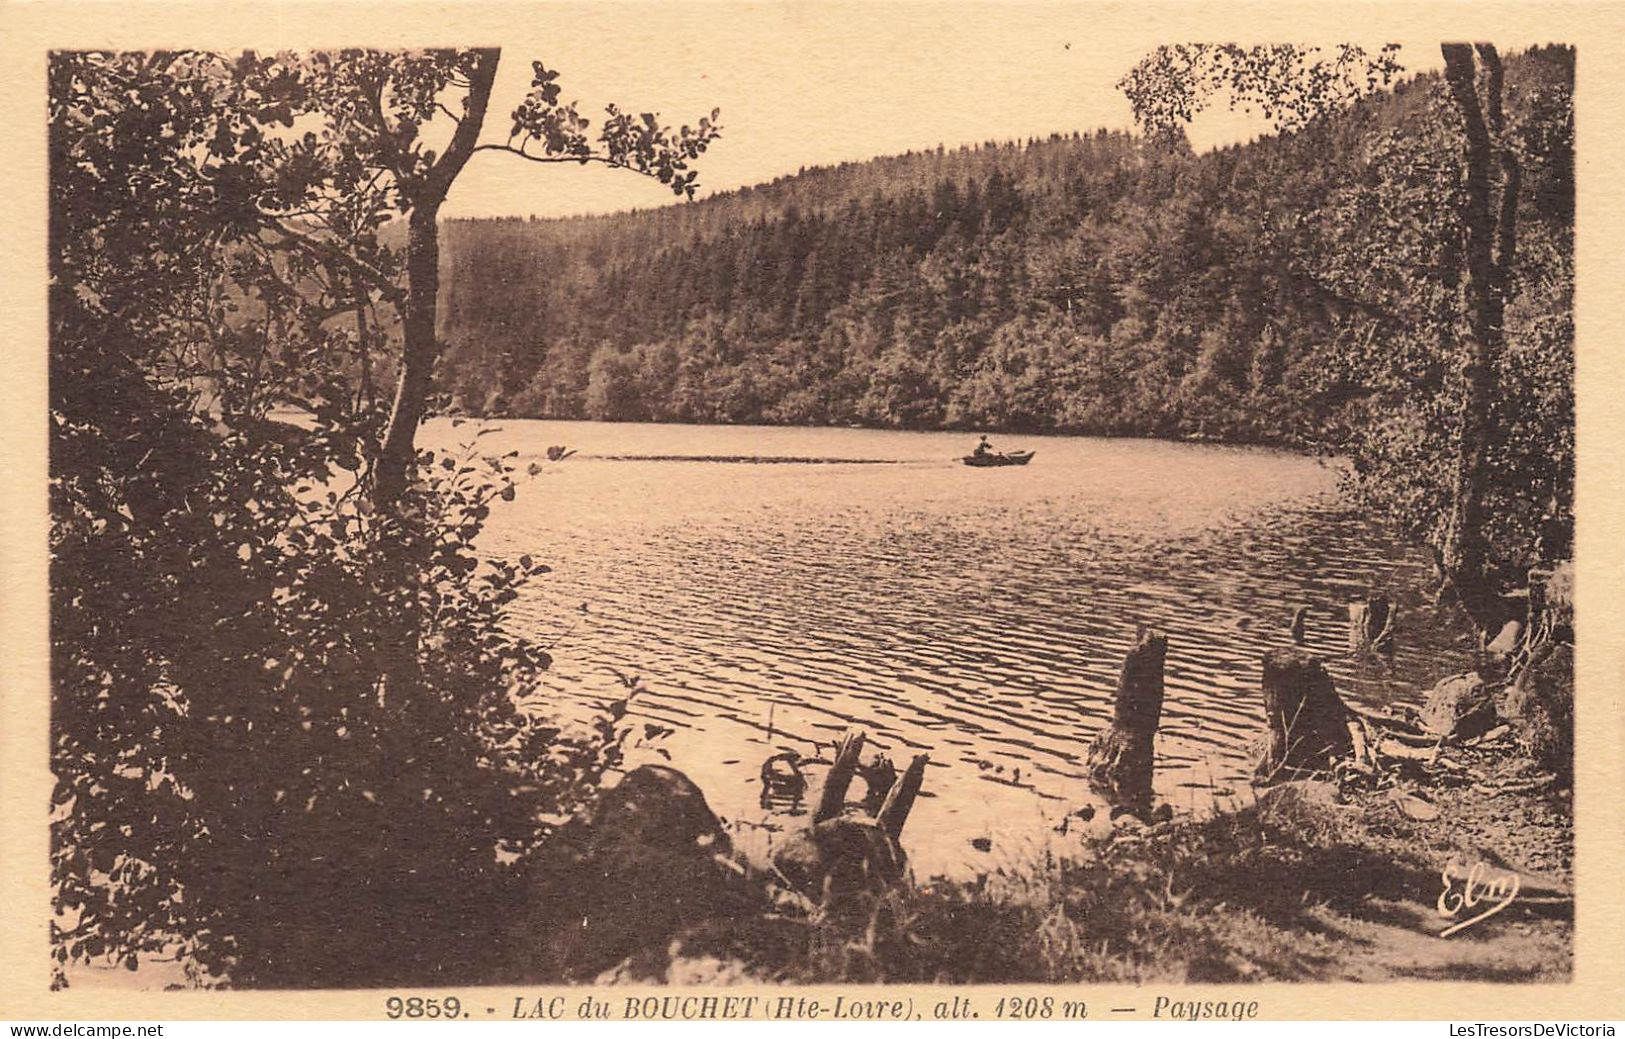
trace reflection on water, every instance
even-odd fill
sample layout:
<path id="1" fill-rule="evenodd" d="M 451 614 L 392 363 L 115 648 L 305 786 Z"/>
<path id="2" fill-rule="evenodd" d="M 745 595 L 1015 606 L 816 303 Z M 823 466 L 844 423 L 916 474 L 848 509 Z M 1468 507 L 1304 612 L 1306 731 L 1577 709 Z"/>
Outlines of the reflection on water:
<path id="1" fill-rule="evenodd" d="M 532 552 L 555 568 L 516 605 L 517 618 L 558 657 L 542 696 L 560 703 L 607 700 L 621 694 L 611 667 L 643 677 L 633 714 L 679 731 L 665 743 L 677 765 L 697 778 L 722 816 L 758 819 L 762 760 L 779 749 L 813 753 L 857 725 L 898 762 L 929 751 L 932 765 L 904 842 L 924 872 L 991 860 L 968 842 L 993 836 L 994 858 L 1047 840 L 1048 827 L 1083 797 L 1082 764 L 1090 739 L 1107 721 L 1118 667 L 1140 623 L 1168 633 L 1167 693 L 1158 744 L 1158 793 L 1177 807 L 1199 810 L 1223 797 L 1244 797 L 1252 742 L 1263 721 L 1258 687 L 1261 652 L 1284 642 L 1294 607 L 1308 604 L 1307 646 L 1326 657 L 1345 694 L 1373 704 L 1409 699 L 1463 655 L 1458 640 L 1421 606 L 1425 559 L 1376 530 L 1338 498 L 1335 470 L 1315 460 L 1260 449 L 1061 437 L 996 438 L 998 448 L 1037 448 L 1029 468 L 973 469 L 958 464 L 970 437 L 855 430 L 506 422 L 480 445 L 542 460 L 543 473 L 495 515 L 483 548 L 496 553 Z M 1344 660 L 1344 604 L 1376 585 L 1401 602 L 1399 651 L 1391 668 Z M 451 443 L 470 431 L 435 424 L 424 440 Z M 545 463 L 546 446 L 566 443 L 580 453 L 560 463 Z"/>

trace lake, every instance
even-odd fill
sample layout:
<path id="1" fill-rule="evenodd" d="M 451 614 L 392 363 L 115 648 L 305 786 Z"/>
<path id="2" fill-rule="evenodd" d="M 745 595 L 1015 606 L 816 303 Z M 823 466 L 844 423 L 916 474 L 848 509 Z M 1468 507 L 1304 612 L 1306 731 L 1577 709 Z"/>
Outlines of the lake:
<path id="1" fill-rule="evenodd" d="M 486 453 L 515 449 L 544 468 L 494 513 L 481 550 L 502 555 L 533 554 L 554 568 L 515 604 L 515 621 L 557 657 L 537 703 L 563 712 L 623 695 L 616 672 L 642 679 L 632 716 L 676 731 L 654 743 L 700 783 L 716 812 L 740 826 L 758 825 L 761 761 L 778 749 L 814 755 L 855 726 L 902 767 L 913 753 L 929 753 L 932 767 L 903 841 L 922 874 L 983 868 L 1052 841 L 1055 823 L 1088 797 L 1081 770 L 1089 742 L 1107 721 L 1119 664 L 1142 623 L 1168 634 L 1166 701 L 1158 741 L 1157 793 L 1181 811 L 1250 798 L 1246 780 L 1263 716 L 1259 688 L 1261 652 L 1286 643 L 1294 607 L 1309 605 L 1307 646 L 1325 657 L 1345 696 L 1374 705 L 1417 700 L 1430 683 L 1468 660 L 1463 637 L 1425 606 L 1426 557 L 1367 521 L 1339 495 L 1336 464 L 1268 449 L 1081 437 L 994 436 L 995 447 L 1037 449 L 1030 467 L 974 470 L 959 463 L 975 436 L 864 430 L 503 421 L 479 442 Z M 1374 587 L 1401 603 L 1398 651 L 1391 665 L 1346 659 L 1346 603 Z M 466 439 L 480 424 L 433 422 L 420 441 L 438 446 Z M 554 464 L 542 454 L 551 443 L 579 452 Z"/>

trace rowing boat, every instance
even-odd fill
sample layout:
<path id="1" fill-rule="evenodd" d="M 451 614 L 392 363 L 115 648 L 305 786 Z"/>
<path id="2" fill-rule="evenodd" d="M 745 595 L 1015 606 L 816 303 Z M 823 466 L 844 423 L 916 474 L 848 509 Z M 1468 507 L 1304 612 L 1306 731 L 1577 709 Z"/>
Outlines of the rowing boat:
<path id="1" fill-rule="evenodd" d="M 1031 451 L 1019 451 L 1006 453 L 991 453 L 980 455 L 973 454 L 961 457 L 963 462 L 966 466 L 979 467 L 1017 466 L 1029 464 L 1036 452 Z"/>

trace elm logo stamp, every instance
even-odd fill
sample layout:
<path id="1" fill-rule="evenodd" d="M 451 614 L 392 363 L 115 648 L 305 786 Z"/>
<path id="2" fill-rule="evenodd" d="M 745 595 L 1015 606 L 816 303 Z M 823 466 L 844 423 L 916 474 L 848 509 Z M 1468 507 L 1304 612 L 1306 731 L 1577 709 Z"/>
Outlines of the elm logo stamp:
<path id="1" fill-rule="evenodd" d="M 1478 861 L 1465 870 L 1457 863 L 1448 864 L 1441 873 L 1442 889 L 1436 904 L 1440 915 L 1456 921 L 1439 932 L 1439 937 L 1447 938 L 1499 913 L 1514 901 L 1520 889 L 1521 879 L 1517 872 L 1498 868 Z"/>

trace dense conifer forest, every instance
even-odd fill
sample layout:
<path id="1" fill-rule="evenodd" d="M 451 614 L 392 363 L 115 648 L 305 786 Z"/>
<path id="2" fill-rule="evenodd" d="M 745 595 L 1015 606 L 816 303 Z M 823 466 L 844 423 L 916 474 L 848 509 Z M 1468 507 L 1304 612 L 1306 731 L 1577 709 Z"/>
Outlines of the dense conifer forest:
<path id="1" fill-rule="evenodd" d="M 1446 374 L 1410 355 L 1409 335 L 1437 319 L 1417 305 L 1449 291 L 1450 197 L 1458 171 L 1429 144 L 1451 118 L 1439 77 L 1422 75 L 1305 131 L 1201 154 L 1108 130 L 919 152 L 800 173 L 689 205 L 599 218 L 460 220 L 447 225 L 442 381 L 457 407 L 472 414 L 612 420 L 857 425 L 1179 436 L 1249 442 L 1337 444 L 1400 394 L 1414 408 L 1445 392 Z M 1524 343 L 1507 364 L 1568 348 L 1562 331 L 1537 325 L 1567 320 L 1572 219 L 1572 50 L 1551 47 L 1508 61 L 1508 108 L 1523 150 L 1524 275 L 1509 317 L 1509 336 Z M 1530 402 L 1566 426 L 1566 399 Z M 1514 370 L 1511 389 L 1541 397 L 1543 390 Z M 1412 292 L 1418 277 L 1438 285 Z"/>

